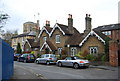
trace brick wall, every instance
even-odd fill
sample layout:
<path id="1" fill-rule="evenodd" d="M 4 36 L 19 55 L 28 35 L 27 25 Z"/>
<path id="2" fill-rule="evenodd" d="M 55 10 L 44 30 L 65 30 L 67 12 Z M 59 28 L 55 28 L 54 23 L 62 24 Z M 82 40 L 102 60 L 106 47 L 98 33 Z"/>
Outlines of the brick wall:
<path id="1" fill-rule="evenodd" d="M 83 45 L 81 48 L 81 51 L 84 52 L 85 50 L 88 51 L 89 54 L 89 47 L 92 47 L 90 46 L 94 47 L 93 46 L 98 47 L 98 54 L 104 53 L 104 45 L 101 41 L 96 38 L 98 37 L 90 36 L 87 40 Z"/>
<path id="2" fill-rule="evenodd" d="M 117 41 L 113 41 L 113 40 L 109 42 L 109 62 L 111 66 L 118 66 L 118 42 Z"/>

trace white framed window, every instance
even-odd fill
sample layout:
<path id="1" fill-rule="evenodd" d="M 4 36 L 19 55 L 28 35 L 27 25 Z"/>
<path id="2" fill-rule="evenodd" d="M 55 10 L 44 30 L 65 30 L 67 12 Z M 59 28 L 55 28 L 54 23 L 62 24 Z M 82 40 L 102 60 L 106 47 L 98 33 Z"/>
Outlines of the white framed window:
<path id="1" fill-rule="evenodd" d="M 75 56 L 73 55 L 77 54 L 77 49 L 78 48 L 75 47 L 71 48 L 71 56 Z"/>
<path id="2" fill-rule="evenodd" d="M 58 53 L 59 55 L 62 54 L 62 48 L 58 48 Z"/>
<path id="3" fill-rule="evenodd" d="M 89 48 L 90 54 L 97 54 L 98 52 L 98 47 L 91 47 Z"/>
<path id="4" fill-rule="evenodd" d="M 60 35 L 56 35 L 56 43 L 60 43 Z"/>
<path id="5" fill-rule="evenodd" d="M 47 39 L 47 37 L 45 35 L 43 38 L 44 43 Z"/>

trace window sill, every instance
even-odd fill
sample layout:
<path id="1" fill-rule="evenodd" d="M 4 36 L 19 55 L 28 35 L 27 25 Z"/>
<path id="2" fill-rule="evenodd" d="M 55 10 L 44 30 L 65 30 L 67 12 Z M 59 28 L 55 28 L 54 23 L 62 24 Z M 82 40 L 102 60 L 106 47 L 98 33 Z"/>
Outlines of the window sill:
<path id="1" fill-rule="evenodd" d="M 56 42 L 57 44 L 61 42 Z"/>

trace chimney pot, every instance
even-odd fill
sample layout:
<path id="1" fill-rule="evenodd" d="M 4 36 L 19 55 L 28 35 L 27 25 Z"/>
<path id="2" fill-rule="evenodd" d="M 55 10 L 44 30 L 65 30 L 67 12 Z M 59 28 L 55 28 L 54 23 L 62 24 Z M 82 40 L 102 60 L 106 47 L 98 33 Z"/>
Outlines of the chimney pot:
<path id="1" fill-rule="evenodd" d="M 89 13 L 89 18 L 91 16 Z"/>
<path id="2" fill-rule="evenodd" d="M 46 26 L 50 26 L 50 21 L 46 20 Z"/>
<path id="3" fill-rule="evenodd" d="M 86 14 L 86 17 L 88 17 L 88 14 Z"/>
<path id="4" fill-rule="evenodd" d="M 70 19 L 71 17 L 72 19 L 72 15 L 70 14 L 68 14 Z"/>

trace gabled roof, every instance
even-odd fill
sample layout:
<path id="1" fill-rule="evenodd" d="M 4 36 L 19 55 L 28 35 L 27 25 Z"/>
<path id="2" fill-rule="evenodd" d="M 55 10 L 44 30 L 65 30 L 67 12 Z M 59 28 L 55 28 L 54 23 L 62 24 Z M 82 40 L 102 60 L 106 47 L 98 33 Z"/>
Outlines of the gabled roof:
<path id="1" fill-rule="evenodd" d="M 44 42 L 44 43 L 40 49 L 40 51 L 45 47 L 49 48 L 50 51 L 57 50 L 55 46 L 53 45 L 51 41 L 48 41 Z"/>
<path id="2" fill-rule="evenodd" d="M 38 36 L 38 39 L 43 32 L 44 31 L 46 31 L 47 34 L 49 35 L 49 34 L 52 30 L 52 28 L 47 26 L 44 26 L 40 32 Z"/>
<path id="3" fill-rule="evenodd" d="M 39 48 L 40 46 L 40 41 L 35 41 L 35 39 L 27 39 L 26 42 L 23 44 L 25 45 L 25 43 L 28 43 L 28 44 L 30 47 L 31 48 Z"/>
<path id="4" fill-rule="evenodd" d="M 79 43 L 83 40 L 84 36 L 83 38 L 84 34 L 83 33 L 79 34 L 81 33 L 74 33 L 67 41 L 65 45 L 65 46 L 70 45 L 71 47 L 74 46 L 72 47 L 77 46 L 79 46 Z"/>
<path id="5" fill-rule="evenodd" d="M 86 35 L 80 43 L 79 46 L 82 46 L 87 39 L 92 35 L 93 37 L 93 35 L 99 39 L 97 40 L 101 40 L 101 43 L 102 41 L 105 45 L 105 37 L 104 39 L 101 35 L 100 37 L 100 32 L 96 32 L 94 30 L 90 32 L 87 34 L 87 37 Z M 97 34 L 99 33 L 99 35 Z M 101 34 L 102 36 L 102 33 Z"/>
<path id="6" fill-rule="evenodd" d="M 67 41 L 65 45 L 65 46 L 70 45 L 72 47 L 82 46 L 83 45 L 85 41 L 87 41 L 88 38 L 92 35 L 93 37 L 93 35 L 99 39 L 97 40 L 101 40 L 101 43 L 102 41 L 105 45 L 105 39 L 108 37 L 101 32 L 95 30 L 91 30 L 93 31 L 89 32 L 85 37 L 84 33 L 76 33 L 71 36 Z"/>
<path id="7" fill-rule="evenodd" d="M 108 25 L 99 26 L 96 28 L 95 29 L 95 30 L 104 31 L 116 30 L 120 30 L 120 23 L 116 24 L 112 24 Z"/>
<path id="8" fill-rule="evenodd" d="M 36 33 L 32 31 L 31 32 L 20 34 L 16 36 L 11 37 L 13 38 L 17 38 L 20 37 L 31 36 L 36 37 Z"/>
<path id="9" fill-rule="evenodd" d="M 32 44 L 32 48 L 39 48 L 40 46 L 40 40 L 38 41 L 34 41 Z"/>
<path id="10" fill-rule="evenodd" d="M 73 35 L 69 32 L 68 27 L 69 26 L 61 24 L 57 23 L 56 23 L 53 28 L 50 34 L 50 37 L 52 35 L 56 28 L 57 28 L 61 31 L 63 35 Z M 74 32 L 79 32 L 74 26 L 73 29 L 74 27 Z"/>

